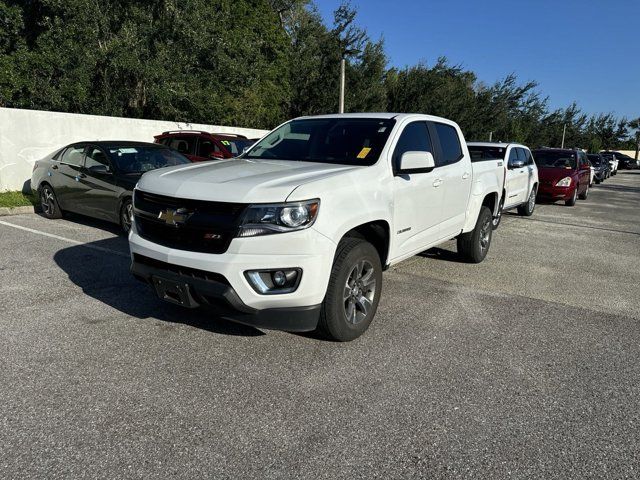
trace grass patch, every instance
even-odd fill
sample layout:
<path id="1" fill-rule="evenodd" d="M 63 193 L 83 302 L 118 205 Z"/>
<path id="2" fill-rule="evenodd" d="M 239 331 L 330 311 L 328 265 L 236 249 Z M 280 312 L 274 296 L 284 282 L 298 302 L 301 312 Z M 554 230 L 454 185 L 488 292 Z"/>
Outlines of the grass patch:
<path id="1" fill-rule="evenodd" d="M 35 195 L 29 194 L 25 194 L 21 192 L 15 192 L 12 191 L 8 192 L 0 192 L 0 207 L 10 207 L 31 206 L 35 206 L 38 200 Z"/>

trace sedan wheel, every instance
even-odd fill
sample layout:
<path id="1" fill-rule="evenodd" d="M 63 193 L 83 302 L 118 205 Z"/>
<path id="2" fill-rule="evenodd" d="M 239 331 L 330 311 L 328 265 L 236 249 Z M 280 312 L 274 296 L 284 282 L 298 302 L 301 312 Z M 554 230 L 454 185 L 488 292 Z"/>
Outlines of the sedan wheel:
<path id="1" fill-rule="evenodd" d="M 45 184 L 40 189 L 40 206 L 43 214 L 46 218 L 53 219 L 61 218 L 62 214 L 53 189 L 49 185 Z"/>
<path id="2" fill-rule="evenodd" d="M 128 234 L 131 229 L 132 224 L 133 220 L 133 210 L 132 203 L 130 200 L 126 200 L 121 210 L 121 226 L 124 233 Z"/>

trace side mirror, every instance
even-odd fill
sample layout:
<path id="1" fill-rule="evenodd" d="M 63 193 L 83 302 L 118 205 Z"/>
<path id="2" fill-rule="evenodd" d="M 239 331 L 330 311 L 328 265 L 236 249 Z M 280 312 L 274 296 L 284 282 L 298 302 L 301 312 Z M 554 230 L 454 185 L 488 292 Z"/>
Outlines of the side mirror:
<path id="1" fill-rule="evenodd" d="M 413 173 L 425 173 L 431 171 L 435 166 L 434 158 L 431 152 L 421 151 L 408 151 L 403 154 L 401 158 L 398 173 L 402 173 L 406 174 Z"/>
<path id="2" fill-rule="evenodd" d="M 109 167 L 105 165 L 100 164 L 98 165 L 94 165 L 88 168 L 89 172 L 93 173 L 106 174 L 111 173 Z"/>
<path id="3" fill-rule="evenodd" d="M 525 161 L 521 160 L 517 159 L 519 160 L 514 160 L 509 166 L 509 168 L 515 169 L 517 168 L 521 168 L 525 166 Z"/>

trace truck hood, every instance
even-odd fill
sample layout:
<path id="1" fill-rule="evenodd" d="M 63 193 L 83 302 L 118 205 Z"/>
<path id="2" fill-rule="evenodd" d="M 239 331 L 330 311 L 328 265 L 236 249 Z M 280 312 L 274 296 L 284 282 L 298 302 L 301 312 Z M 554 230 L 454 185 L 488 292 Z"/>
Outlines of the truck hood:
<path id="1" fill-rule="evenodd" d="M 319 180 L 363 167 L 296 161 L 234 159 L 169 167 L 145 173 L 138 183 L 138 188 L 147 192 L 174 197 L 238 203 L 284 202 L 294 189 L 300 185 Z"/>

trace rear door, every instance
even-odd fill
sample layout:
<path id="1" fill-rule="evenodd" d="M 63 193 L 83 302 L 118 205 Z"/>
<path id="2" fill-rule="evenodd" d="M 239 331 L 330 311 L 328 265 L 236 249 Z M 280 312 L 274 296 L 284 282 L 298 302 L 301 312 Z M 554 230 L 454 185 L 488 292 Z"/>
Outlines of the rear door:
<path id="1" fill-rule="evenodd" d="M 66 149 L 59 159 L 58 168 L 52 179 L 53 186 L 62 209 L 78 213 L 85 213 L 82 198 L 85 188 L 81 181 L 84 175 L 83 170 L 85 148 L 85 144 L 75 144 Z"/>
<path id="2" fill-rule="evenodd" d="M 444 190 L 441 186 L 439 167 L 430 172 L 416 173 L 396 173 L 394 177 L 393 231 L 397 254 L 396 258 L 406 256 L 424 250 L 426 246 L 436 243 L 440 237 L 439 225 L 442 218 L 442 205 Z M 435 157 L 433 145 L 426 121 L 414 121 L 405 126 L 399 136 L 393 151 L 391 162 L 395 172 L 399 169 L 401 155 L 410 151 L 422 151 L 431 152 Z"/>
<path id="3" fill-rule="evenodd" d="M 472 176 L 470 159 L 465 160 L 460 136 L 457 129 L 452 125 L 436 122 L 429 122 L 431 133 L 436 140 L 436 165 L 437 177 L 441 182 L 441 188 L 443 192 L 442 221 L 440 233 L 440 238 L 452 237 L 460 233 L 466 220 L 466 213 L 471 191 Z"/>
<path id="4" fill-rule="evenodd" d="M 506 180 L 506 191 L 505 208 L 510 208 L 518 205 L 524 202 L 526 198 L 529 172 L 526 165 L 527 159 L 526 154 L 523 149 L 516 147 L 511 147 L 508 153 Z M 517 166 L 515 162 L 523 162 L 524 166 Z"/>
<path id="5" fill-rule="evenodd" d="M 115 172 L 107 154 L 99 147 L 95 145 L 89 145 L 86 151 L 85 162 L 83 171 L 86 177 L 82 181 L 86 188 L 84 196 L 85 207 L 87 214 L 95 217 L 113 221 L 118 219 L 117 211 L 118 205 L 118 189 L 116 185 Z"/>

